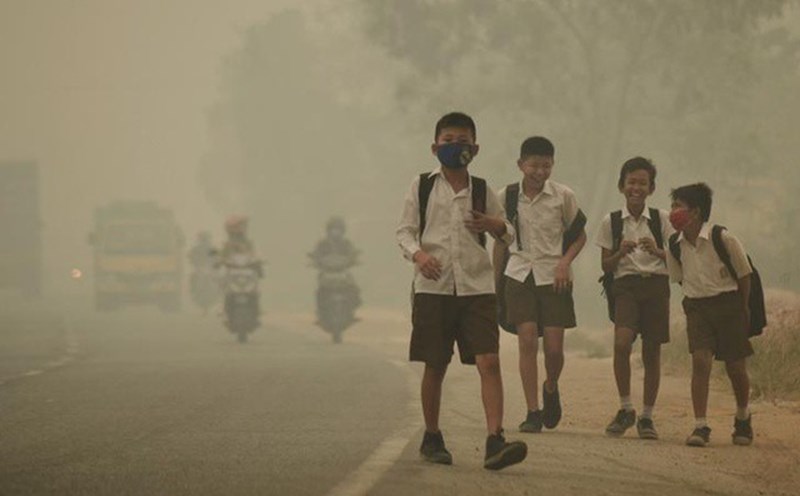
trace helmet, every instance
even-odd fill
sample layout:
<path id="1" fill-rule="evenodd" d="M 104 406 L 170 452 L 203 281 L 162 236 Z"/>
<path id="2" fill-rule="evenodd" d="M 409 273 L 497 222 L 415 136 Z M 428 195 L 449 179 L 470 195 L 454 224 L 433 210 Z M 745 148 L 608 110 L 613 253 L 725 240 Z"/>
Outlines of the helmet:
<path id="1" fill-rule="evenodd" d="M 244 234 L 247 228 L 248 221 L 248 217 L 243 215 L 233 215 L 226 219 L 225 224 L 225 229 L 228 234 Z"/>
<path id="2" fill-rule="evenodd" d="M 338 216 L 334 216 L 329 219 L 327 223 L 326 229 L 329 231 L 333 229 L 337 229 L 343 232 L 346 230 L 345 223 L 344 219 Z"/>

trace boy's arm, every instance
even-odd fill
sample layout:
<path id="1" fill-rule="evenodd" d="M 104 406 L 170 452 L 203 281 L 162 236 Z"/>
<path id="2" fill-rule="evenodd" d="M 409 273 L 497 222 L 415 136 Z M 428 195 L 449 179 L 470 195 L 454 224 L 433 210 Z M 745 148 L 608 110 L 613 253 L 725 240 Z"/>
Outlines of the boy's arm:
<path id="1" fill-rule="evenodd" d="M 396 238 L 399 245 L 405 258 L 410 261 L 414 262 L 414 255 L 421 250 L 420 240 L 418 239 L 420 222 L 419 209 L 419 178 L 415 178 L 405 198 L 402 214 L 396 232 Z"/>
<path id="2" fill-rule="evenodd" d="M 493 248 L 493 254 L 492 258 L 495 275 L 495 279 L 496 283 L 502 279 L 503 275 L 502 271 L 503 269 L 503 265 L 508 247 L 499 241 L 495 241 Z"/>
<path id="3" fill-rule="evenodd" d="M 682 267 L 681 263 L 675 259 L 668 247 L 666 250 L 666 262 L 670 278 L 670 282 L 674 283 L 681 284 L 683 280 Z M 664 242 L 667 243 L 667 248 L 668 246 L 668 240 Z"/>
<path id="4" fill-rule="evenodd" d="M 509 246 L 514 242 L 516 234 L 512 224 L 508 220 L 503 206 L 495 193 L 492 189 L 487 188 L 487 217 L 492 218 L 492 227 L 489 231 L 492 236 L 503 244 Z"/>

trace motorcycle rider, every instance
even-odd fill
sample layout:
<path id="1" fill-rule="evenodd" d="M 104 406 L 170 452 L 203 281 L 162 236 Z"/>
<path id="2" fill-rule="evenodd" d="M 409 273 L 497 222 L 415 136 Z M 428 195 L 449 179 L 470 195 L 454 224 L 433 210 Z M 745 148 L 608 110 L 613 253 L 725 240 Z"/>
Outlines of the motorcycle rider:
<path id="1" fill-rule="evenodd" d="M 247 216 L 241 215 L 232 215 L 226 220 L 224 225 L 228 238 L 225 242 L 219 257 L 218 265 L 234 264 L 239 260 L 244 259 L 249 261 L 259 278 L 263 277 L 262 264 L 256 253 L 253 243 L 247 236 L 247 232 L 249 220 Z M 225 297 L 225 312 L 226 318 L 230 315 L 231 307 L 231 301 L 228 294 Z M 256 309 L 256 315 L 260 315 L 260 309 L 259 300 L 257 297 L 255 301 Z"/>
<path id="2" fill-rule="evenodd" d="M 359 289 L 348 270 L 357 265 L 359 252 L 346 237 L 346 225 L 344 219 L 335 215 L 327 222 L 325 238 L 318 242 L 313 252 L 309 255 L 312 260 L 314 267 L 320 271 L 319 280 L 319 287 L 317 293 L 317 313 L 318 317 L 322 314 L 326 291 L 344 291 L 350 303 L 350 308 L 354 309 L 361 304 Z M 327 274 L 341 274 L 345 279 L 345 284 L 328 284 Z"/>

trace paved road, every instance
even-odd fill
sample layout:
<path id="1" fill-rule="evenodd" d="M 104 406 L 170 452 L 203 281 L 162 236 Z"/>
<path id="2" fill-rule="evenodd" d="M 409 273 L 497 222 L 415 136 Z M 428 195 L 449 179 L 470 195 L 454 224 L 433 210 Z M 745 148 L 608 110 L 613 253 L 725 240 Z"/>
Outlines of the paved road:
<path id="1" fill-rule="evenodd" d="M 219 329 L 215 320 L 146 312 L 84 317 L 70 316 L 67 321 L 80 346 L 75 360 L 31 377 L 19 377 L 26 367 L 34 369 L 56 358 L 64 343 L 51 329 L 43 330 L 38 357 L 19 358 L 15 366 L 1 369 L 7 382 L 0 386 L 0 494 L 324 494 L 354 471 L 386 438 L 404 423 L 408 401 L 407 381 L 402 370 L 365 348 L 350 343 L 335 347 L 313 329 L 284 328 L 270 324 L 243 347 Z M 7 350 L 21 339 L 11 339 L 20 322 L 5 318 L 0 346 Z"/>

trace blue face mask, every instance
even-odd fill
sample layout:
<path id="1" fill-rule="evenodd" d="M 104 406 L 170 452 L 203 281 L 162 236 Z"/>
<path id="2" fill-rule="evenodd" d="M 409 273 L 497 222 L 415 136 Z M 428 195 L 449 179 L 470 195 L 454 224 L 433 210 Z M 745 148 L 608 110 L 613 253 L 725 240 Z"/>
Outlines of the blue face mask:
<path id="1" fill-rule="evenodd" d="M 443 166 L 450 169 L 458 169 L 466 167 L 471 161 L 475 154 L 475 146 L 467 143 L 448 143 L 437 146 L 437 157 Z"/>

